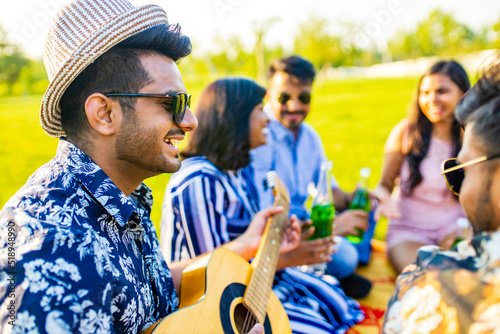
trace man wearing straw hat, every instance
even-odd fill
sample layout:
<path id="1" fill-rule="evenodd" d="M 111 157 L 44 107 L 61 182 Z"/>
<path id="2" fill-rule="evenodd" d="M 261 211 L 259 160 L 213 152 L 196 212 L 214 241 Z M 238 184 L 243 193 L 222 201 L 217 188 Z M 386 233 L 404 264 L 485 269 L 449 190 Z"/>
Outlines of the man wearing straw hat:
<path id="1" fill-rule="evenodd" d="M 197 127 L 197 120 L 189 108 L 190 100 L 176 64 L 177 60 L 192 52 L 189 38 L 181 34 L 179 25 L 168 25 L 166 13 L 159 7 L 152 5 L 134 7 L 126 0 L 75 0 L 58 13 L 49 32 L 44 59 L 50 82 L 42 101 L 40 116 L 41 125 L 47 134 L 60 139 L 55 158 L 35 172 L 26 183 L 8 202 L 0 213 L 0 333 L 71 333 L 137 333 L 178 308 L 178 301 L 175 286 L 179 287 L 181 271 L 187 263 L 169 269 L 161 254 L 155 230 L 149 216 L 152 203 L 151 191 L 141 182 L 145 179 L 163 173 L 175 172 L 180 166 L 176 144 Z M 256 251 L 266 218 L 282 209 L 271 208 L 260 213 L 254 220 L 253 231 L 225 246 L 237 251 Z M 296 228 L 290 244 L 297 244 L 299 236 Z M 262 330 L 261 326 L 251 332 L 256 333 Z"/>

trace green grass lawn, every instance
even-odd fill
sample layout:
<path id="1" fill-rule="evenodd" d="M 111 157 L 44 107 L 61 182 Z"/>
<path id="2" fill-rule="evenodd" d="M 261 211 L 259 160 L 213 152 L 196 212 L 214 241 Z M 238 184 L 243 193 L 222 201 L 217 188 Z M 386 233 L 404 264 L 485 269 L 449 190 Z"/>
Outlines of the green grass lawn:
<path id="1" fill-rule="evenodd" d="M 385 140 L 391 129 L 405 115 L 415 88 L 417 78 L 390 78 L 386 79 L 345 79 L 326 82 L 315 86 L 311 110 L 307 122 L 316 128 L 322 137 L 327 155 L 334 163 L 333 173 L 343 189 L 350 190 L 354 188 L 359 176 L 359 169 L 366 166 L 372 168 L 372 176 L 370 180 L 370 187 L 374 187 L 378 181 L 382 165 L 383 147 Z M 38 114 L 41 96 L 0 98 L 0 208 L 21 187 L 35 170 L 54 156 L 57 145 L 57 140 L 46 135 L 39 124 Z M 163 192 L 169 179 L 169 175 L 161 175 L 144 181 L 152 189 L 155 201 L 152 214 L 153 221 L 158 224 L 160 220 Z M 187 81 L 187 88 L 193 96 L 194 105 L 204 85 L 190 86 Z M 385 228 L 381 225 L 377 232 L 377 238 L 382 238 Z"/>

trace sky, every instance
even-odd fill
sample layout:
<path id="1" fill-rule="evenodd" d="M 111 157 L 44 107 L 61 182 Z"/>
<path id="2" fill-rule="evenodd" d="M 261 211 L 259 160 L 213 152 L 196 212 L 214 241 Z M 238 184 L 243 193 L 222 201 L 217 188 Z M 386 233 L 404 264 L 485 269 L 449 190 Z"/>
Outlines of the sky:
<path id="1" fill-rule="evenodd" d="M 334 22 L 341 21 L 355 23 L 353 36 L 360 47 L 375 44 L 382 49 L 398 29 L 410 30 L 427 17 L 432 10 L 438 8 L 453 15 L 458 21 L 471 27 L 477 29 L 500 20 L 500 0 L 492 0 L 363 0 L 234 0 L 128 0 L 136 6 L 154 3 L 165 9 L 170 23 L 180 23 L 185 34 L 192 38 L 195 47 L 193 53 L 201 53 L 214 48 L 214 42 L 218 36 L 222 38 L 232 35 L 238 35 L 249 49 L 254 43 L 254 29 L 259 23 L 271 18 L 280 18 L 267 32 L 265 42 L 269 45 L 277 43 L 289 49 L 293 39 L 286 37 L 296 33 L 298 26 L 312 16 L 330 19 Z M 3 2 L 0 14 L 0 25 L 6 30 L 11 41 L 19 43 L 28 56 L 35 58 L 40 57 L 43 53 L 46 35 L 53 16 L 68 0 L 8 0 Z"/>

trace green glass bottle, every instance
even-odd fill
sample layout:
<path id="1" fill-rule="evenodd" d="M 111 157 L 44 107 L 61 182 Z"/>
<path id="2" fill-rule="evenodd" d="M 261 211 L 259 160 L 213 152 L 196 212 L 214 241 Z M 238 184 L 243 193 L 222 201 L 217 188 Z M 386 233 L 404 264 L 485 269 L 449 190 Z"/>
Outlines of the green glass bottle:
<path id="1" fill-rule="evenodd" d="M 333 226 L 333 222 L 335 214 L 335 210 L 330 182 L 330 174 L 332 167 L 332 161 L 324 161 L 321 166 L 320 176 L 316 188 L 316 193 L 312 201 L 311 216 L 312 224 L 315 228 L 314 233 L 309 238 L 309 240 L 313 240 L 326 237 L 332 235 Z"/>
<path id="2" fill-rule="evenodd" d="M 456 222 L 457 228 L 457 233 L 455 239 L 451 248 L 454 248 L 457 244 L 466 239 L 469 237 L 470 224 L 467 218 L 458 218 Z"/>
<path id="3" fill-rule="evenodd" d="M 311 219 L 315 228 L 315 232 L 310 238 L 310 240 L 321 238 L 332 235 L 333 221 L 335 213 L 335 209 L 333 203 L 320 203 L 312 207 L 311 214 Z"/>
<path id="4" fill-rule="evenodd" d="M 349 210 L 356 209 L 362 210 L 369 213 L 371 209 L 371 202 L 370 197 L 368 193 L 368 179 L 371 173 L 370 168 L 363 167 L 360 171 L 360 180 L 358 184 L 358 187 L 349 206 Z M 355 235 L 347 235 L 346 238 L 351 242 L 355 244 L 359 243 L 363 240 L 364 232 L 361 228 L 356 228 L 358 233 Z"/>

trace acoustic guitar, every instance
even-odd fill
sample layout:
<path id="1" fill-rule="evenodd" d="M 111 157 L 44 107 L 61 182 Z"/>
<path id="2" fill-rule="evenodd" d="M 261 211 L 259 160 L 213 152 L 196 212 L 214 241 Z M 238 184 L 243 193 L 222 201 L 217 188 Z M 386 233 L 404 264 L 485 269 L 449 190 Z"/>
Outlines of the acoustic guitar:
<path id="1" fill-rule="evenodd" d="M 207 333 L 246 334 L 258 322 L 264 326 L 266 334 L 274 334 L 291 333 L 288 317 L 281 303 L 272 291 L 272 286 L 277 264 L 281 242 L 285 231 L 289 207 L 289 197 L 287 189 L 280 181 L 275 172 L 269 172 L 266 176 L 267 186 L 271 188 L 275 196 L 275 205 L 283 206 L 285 210 L 275 215 L 268 220 L 262 239 L 255 257 L 251 264 L 237 254 L 225 248 L 220 248 L 205 256 L 189 266 L 184 270 L 181 281 L 179 310 L 162 319 L 142 332 L 140 334 Z"/>

